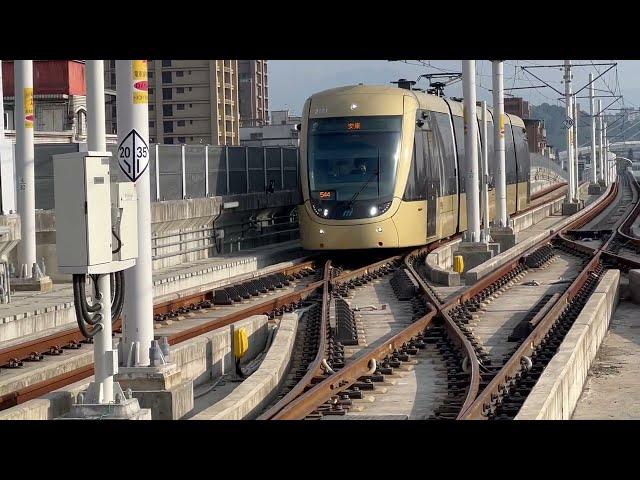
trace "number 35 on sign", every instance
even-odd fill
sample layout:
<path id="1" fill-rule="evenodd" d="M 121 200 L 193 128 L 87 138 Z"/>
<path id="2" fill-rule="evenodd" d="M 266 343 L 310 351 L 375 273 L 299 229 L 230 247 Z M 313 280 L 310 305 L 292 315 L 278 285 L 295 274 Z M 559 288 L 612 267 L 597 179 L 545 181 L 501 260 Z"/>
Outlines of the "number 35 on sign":
<path id="1" fill-rule="evenodd" d="M 123 140 L 118 146 L 118 150 L 117 155 L 120 168 L 127 177 L 133 182 L 137 181 L 147 169 L 149 161 L 149 148 L 146 142 L 134 128 Z"/>

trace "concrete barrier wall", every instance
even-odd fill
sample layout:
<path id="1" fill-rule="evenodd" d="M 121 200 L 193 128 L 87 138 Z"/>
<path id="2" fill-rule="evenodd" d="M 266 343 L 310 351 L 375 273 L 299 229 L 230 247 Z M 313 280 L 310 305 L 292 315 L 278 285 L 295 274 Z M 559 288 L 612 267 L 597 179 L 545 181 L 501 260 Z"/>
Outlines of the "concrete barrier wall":
<path id="1" fill-rule="evenodd" d="M 565 198 L 563 198 L 547 203 L 522 214 L 512 217 L 512 225 L 514 233 L 517 233 L 528 228 L 544 219 L 561 211 Z"/>
<path id="2" fill-rule="evenodd" d="M 197 385 L 230 372 L 234 365 L 231 355 L 231 342 L 230 327 L 227 326 L 171 347 L 172 362 L 182 369 L 182 381 L 192 380 Z M 77 394 L 85 390 L 93 378 L 91 377 L 45 395 L 40 398 L 28 401 L 0 412 L 0 420 L 50 420 L 58 417 L 68 412 Z M 249 336 L 249 349 L 246 355 L 247 360 L 254 358 L 264 350 L 268 336 L 268 317 L 264 315 L 256 315 L 235 323 L 235 328 L 246 328 Z M 81 358 L 82 364 L 89 364 L 93 358 L 93 350 L 88 350 Z"/>
<path id="3" fill-rule="evenodd" d="M 231 229 L 226 237 L 242 235 L 234 230 L 240 228 L 236 223 L 247 222 L 252 218 L 264 220 L 284 209 L 286 214 L 300 202 L 298 189 L 277 191 L 266 198 L 264 192 L 235 195 L 151 202 L 152 239 L 153 255 L 160 256 L 184 252 L 163 258 L 156 258 L 153 262 L 154 270 L 212 257 L 216 255 L 214 248 L 205 248 L 191 252 L 187 251 L 212 244 L 213 225 L 216 220 L 216 228 Z M 72 276 L 58 273 L 57 260 L 54 210 L 36 210 L 36 236 L 38 260 L 44 258 L 48 274 L 54 282 L 70 282 Z M 222 208 L 225 201 L 237 201 L 238 207 L 230 211 Z M 17 259 L 15 250 L 9 254 L 9 261 L 15 264 Z M 273 241 L 279 237 L 266 237 Z"/>
<path id="4" fill-rule="evenodd" d="M 47 307 L 41 310 L 36 309 L 32 312 L 24 312 L 0 318 L 0 341 L 7 341 L 20 338 L 41 331 L 70 324 L 76 322 L 76 317 L 72 302 L 65 302 L 60 305 Z"/>
<path id="5" fill-rule="evenodd" d="M 565 337 L 556 354 L 551 360 L 515 418 L 517 420 L 565 420 L 570 419 L 580 396 L 590 367 L 607 332 L 611 317 L 619 299 L 620 270 L 609 270 L 603 276 L 570 330 Z"/>
<path id="6" fill-rule="evenodd" d="M 89 386 L 90 379 L 85 379 L 45 395 L 40 398 L 28 401 L 24 403 L 8 409 L 0 411 L 0 420 L 52 420 L 61 416 L 68 412 L 78 394 L 85 390 Z"/>
<path id="7" fill-rule="evenodd" d="M 195 415 L 190 419 L 197 420 L 238 420 L 250 418 L 272 399 L 276 392 L 279 385 L 287 373 L 295 341 L 299 317 L 298 313 L 284 314 L 270 348 L 257 371 L 244 381 L 226 397 Z"/>
<path id="8" fill-rule="evenodd" d="M 182 370 L 182 380 L 193 380 L 195 386 L 229 373 L 235 368 L 231 352 L 232 341 L 230 327 L 226 326 L 179 344 L 172 347 L 172 359 Z M 245 357 L 248 361 L 264 350 L 268 335 L 268 317 L 264 315 L 256 315 L 233 324 L 235 328 L 245 328 L 249 336 L 249 349 Z"/>

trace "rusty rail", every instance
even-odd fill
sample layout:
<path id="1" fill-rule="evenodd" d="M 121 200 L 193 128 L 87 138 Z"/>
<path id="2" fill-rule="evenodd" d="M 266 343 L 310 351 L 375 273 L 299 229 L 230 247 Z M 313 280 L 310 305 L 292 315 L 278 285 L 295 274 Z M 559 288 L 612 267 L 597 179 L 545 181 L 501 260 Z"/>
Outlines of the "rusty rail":
<path id="1" fill-rule="evenodd" d="M 587 280 L 589 275 L 600 265 L 602 252 L 611 241 L 613 236 L 599 249 L 591 249 L 566 238 L 562 232 L 574 228 L 579 228 L 598 216 L 614 201 L 618 193 L 618 183 L 616 182 L 605 199 L 590 211 L 562 229 L 533 247 L 523 254 L 523 257 L 557 237 L 559 241 L 566 242 L 576 249 L 582 252 L 588 251 L 593 256 L 582 271 L 574 280 L 566 291 L 551 305 L 551 301 L 547 304 L 546 313 L 541 317 L 536 318 L 537 324 L 534 329 L 481 393 L 469 407 L 460 414 L 459 418 L 466 420 L 471 419 L 487 419 L 483 414 L 490 405 L 493 398 L 500 395 L 503 386 L 516 376 L 522 367 L 521 363 L 524 357 L 529 357 L 534 350 L 557 320 L 565 308 L 575 297 Z"/>
<path id="2" fill-rule="evenodd" d="M 439 304 L 438 300 L 434 296 L 422 277 L 415 269 L 414 264 L 411 258 L 424 249 L 419 249 L 405 259 L 405 263 L 420 285 L 421 288 L 444 321 L 444 326 L 448 331 L 452 340 L 456 343 L 460 350 L 464 351 L 469 359 L 471 367 L 471 376 L 470 383 L 466 398 L 461 409 L 462 413 L 473 401 L 478 394 L 480 383 L 479 361 L 473 347 L 464 334 L 451 318 L 445 308 L 450 302 L 443 306 Z"/>
<path id="3" fill-rule="evenodd" d="M 282 420 L 291 419 L 302 419 L 318 406 L 337 394 L 347 389 L 369 370 L 371 359 L 379 360 L 428 327 L 436 316 L 440 315 L 450 338 L 470 360 L 471 370 L 470 384 L 460 414 L 469 408 L 477 396 L 480 388 L 480 375 L 479 362 L 472 345 L 446 311 L 458 302 L 463 302 L 515 267 L 521 260 L 513 260 L 465 291 L 461 296 L 441 306 L 421 277 L 416 271 L 410 259 L 419 252 L 432 250 L 448 239 L 443 240 L 419 248 L 405 257 L 405 265 L 411 272 L 418 282 L 422 291 L 430 301 L 430 312 L 377 348 L 363 355 L 332 375 L 326 378 L 292 401 L 283 399 L 278 403 L 286 405 L 277 412 L 275 407 L 261 416 L 261 420 L 269 418 Z M 345 281 L 367 273 L 372 269 L 401 258 L 399 255 L 338 276 L 332 281 Z M 545 190 L 537 198 L 547 195 L 566 186 L 566 184 L 560 184 Z M 565 192 L 561 192 L 548 201 L 552 201 L 563 196 Z M 524 210 L 523 213 L 539 206 L 533 205 Z"/>
<path id="4" fill-rule="evenodd" d="M 326 354 L 328 330 L 329 324 L 329 282 L 331 278 L 331 259 L 325 263 L 322 285 L 323 289 L 320 332 L 318 350 L 314 360 L 303 377 L 287 394 L 268 410 L 257 418 L 260 420 L 276 418 L 288 409 L 289 405 L 296 402 L 304 392 L 307 387 L 312 384 L 313 378 L 322 375 L 322 361 Z"/>
<path id="5" fill-rule="evenodd" d="M 176 334 L 169 336 L 169 345 L 179 343 L 253 315 L 262 314 L 304 299 L 323 284 L 323 280 L 312 283 L 303 289 L 265 301 L 247 308 L 213 320 Z M 93 375 L 93 363 L 88 365 L 0 396 L 0 410 L 20 404 Z M 4 365 L 13 359 L 27 358 L 32 352 L 45 353 L 51 347 L 62 348 L 70 343 L 82 342 L 86 339 L 77 328 L 71 328 L 61 332 L 0 350 L 0 365 Z M 164 313 L 212 298 L 212 290 L 191 295 L 154 305 L 154 314 Z M 277 273 L 292 274 L 313 266 L 314 261 L 308 261 L 253 278 L 270 275 Z M 121 318 L 114 323 L 114 331 L 121 329 Z"/>
<path id="6" fill-rule="evenodd" d="M 333 396 L 348 388 L 369 371 L 372 359 L 381 360 L 387 355 L 400 348 L 413 337 L 427 328 L 437 313 L 431 304 L 431 311 L 381 345 L 354 360 L 343 368 L 326 378 L 302 395 L 287 405 L 279 412 L 270 418 L 277 420 L 291 420 L 302 419 L 318 406 L 328 400 Z"/>

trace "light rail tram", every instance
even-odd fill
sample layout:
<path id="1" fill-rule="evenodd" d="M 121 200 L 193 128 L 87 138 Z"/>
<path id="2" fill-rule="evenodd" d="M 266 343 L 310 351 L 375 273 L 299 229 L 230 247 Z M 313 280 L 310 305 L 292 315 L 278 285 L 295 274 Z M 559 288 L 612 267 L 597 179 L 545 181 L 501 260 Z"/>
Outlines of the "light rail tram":
<path id="1" fill-rule="evenodd" d="M 468 167 L 464 149 L 463 105 L 460 101 L 406 88 L 387 86 L 357 85 L 335 88 L 314 94 L 305 102 L 301 127 L 300 156 L 300 180 L 303 202 L 298 208 L 302 245 L 307 250 L 348 250 L 397 248 L 422 245 L 465 231 L 467 227 L 465 181 L 465 173 Z M 527 207 L 530 200 L 530 161 L 524 121 L 517 116 L 504 114 L 506 160 L 507 212 L 512 214 Z M 483 138 L 478 117 L 478 131 L 479 153 L 483 142 L 488 141 L 489 160 L 489 217 L 494 219 L 495 203 L 493 156 L 493 115 L 490 108 L 487 139 Z"/>

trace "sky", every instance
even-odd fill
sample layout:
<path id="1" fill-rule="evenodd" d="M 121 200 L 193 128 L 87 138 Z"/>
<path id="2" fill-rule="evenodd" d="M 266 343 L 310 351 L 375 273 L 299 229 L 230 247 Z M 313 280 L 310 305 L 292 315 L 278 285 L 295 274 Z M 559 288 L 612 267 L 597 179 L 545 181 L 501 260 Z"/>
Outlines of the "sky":
<path id="1" fill-rule="evenodd" d="M 269 90 L 270 110 L 288 109 L 294 114 L 299 115 L 306 98 L 318 91 L 339 86 L 361 83 L 370 84 L 387 84 L 400 78 L 415 80 L 420 74 L 442 72 L 461 72 L 461 61 L 431 60 L 415 60 L 397 61 L 375 60 L 269 60 Z M 574 67 L 573 90 L 588 84 L 588 74 L 593 73 L 595 77 L 609 67 L 598 63 L 618 62 L 617 66 L 595 82 L 595 88 L 605 90 L 600 95 L 607 95 L 612 90 L 617 94 L 622 93 L 624 98 L 609 108 L 640 107 L 640 87 L 637 81 L 640 77 L 640 61 L 625 60 L 621 61 L 609 60 L 572 60 L 573 64 L 588 65 Z M 507 60 L 504 66 L 505 88 L 543 85 L 533 75 L 539 77 L 563 93 L 562 68 L 536 68 L 526 71 L 521 68 L 542 65 L 562 65 L 565 60 Z M 476 61 L 477 99 L 487 101 L 491 106 L 491 64 L 487 61 Z M 547 86 L 541 88 L 513 90 L 514 96 L 520 96 L 536 105 L 543 103 L 562 105 L 557 99 L 560 95 Z M 447 96 L 462 96 L 462 83 L 458 82 L 444 89 Z M 588 111 L 588 99 L 578 99 L 581 109 Z M 421 79 L 416 86 L 420 88 L 428 87 L 427 80 Z M 601 98 L 605 108 L 614 98 Z M 583 93 L 588 95 L 588 88 Z"/>

